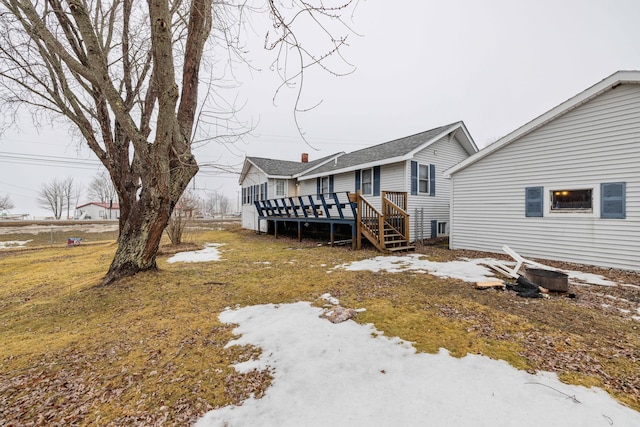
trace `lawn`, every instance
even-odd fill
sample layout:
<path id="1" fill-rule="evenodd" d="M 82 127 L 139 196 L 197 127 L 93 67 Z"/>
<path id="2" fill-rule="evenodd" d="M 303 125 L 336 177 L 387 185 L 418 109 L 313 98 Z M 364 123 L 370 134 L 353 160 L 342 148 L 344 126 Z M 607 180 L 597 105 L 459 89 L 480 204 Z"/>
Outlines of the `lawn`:
<path id="1" fill-rule="evenodd" d="M 554 371 L 567 383 L 600 386 L 620 401 L 640 411 L 640 322 L 631 319 L 616 303 L 640 305 L 640 287 L 571 287 L 576 299 L 557 296 L 542 300 L 521 299 L 510 292 L 476 291 L 470 283 L 418 273 L 398 273 L 333 270 L 333 266 L 379 256 L 378 252 L 333 248 L 310 241 L 304 242 L 255 234 L 232 227 L 211 226 L 190 230 L 190 239 L 198 249 L 206 243 L 221 243 L 222 260 L 203 263 L 167 263 L 168 257 L 177 250 L 165 245 L 159 260 L 160 272 L 140 274 L 107 289 L 94 286 L 106 271 L 115 250 L 114 235 L 104 234 L 76 247 L 66 247 L 60 237 L 59 244 L 47 244 L 46 236 L 35 237 L 39 244 L 0 252 L 0 425 L 183 425 L 192 423 L 210 409 L 241 402 L 253 393 L 257 398 L 269 387 L 270 377 L 267 372 L 238 373 L 229 365 L 255 357 L 259 348 L 224 346 L 233 338 L 231 326 L 220 322 L 217 315 L 227 307 L 306 301 L 322 306 L 321 294 L 330 293 L 346 307 L 367 308 L 354 319 L 360 323 L 372 323 L 386 334 L 414 342 L 417 351 L 434 353 L 445 347 L 456 357 L 474 353 L 505 360 L 519 369 Z M 463 256 L 488 256 L 425 246 L 417 251 L 432 260 L 447 261 Z M 636 274 L 595 270 L 625 284 L 640 285 Z M 27 240 L 25 235 L 2 235 L 0 240 Z"/>

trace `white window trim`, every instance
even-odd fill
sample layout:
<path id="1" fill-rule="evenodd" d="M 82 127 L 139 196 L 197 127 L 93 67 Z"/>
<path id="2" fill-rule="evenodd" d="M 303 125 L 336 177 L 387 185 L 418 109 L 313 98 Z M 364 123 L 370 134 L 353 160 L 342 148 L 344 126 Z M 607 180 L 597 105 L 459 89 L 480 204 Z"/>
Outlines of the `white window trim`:
<path id="1" fill-rule="evenodd" d="M 365 168 L 367 169 L 363 169 L 360 171 L 360 175 L 361 181 L 360 179 L 361 194 L 366 196 L 368 195 L 369 196 L 373 195 L 374 188 L 374 172 L 373 168 Z M 364 185 L 363 172 L 365 172 L 366 171 L 370 171 L 371 180 L 370 183 L 370 187 L 371 191 L 367 193 L 365 193 L 364 189 Z"/>
<path id="2" fill-rule="evenodd" d="M 579 184 L 555 185 L 547 185 L 543 186 L 543 212 L 545 212 L 544 216 L 556 218 L 592 218 L 596 219 L 600 217 L 600 184 Z M 552 195 L 553 191 L 572 190 L 591 190 L 592 200 L 592 209 L 580 209 L 558 210 L 552 209 Z"/>
<path id="3" fill-rule="evenodd" d="M 437 236 L 440 237 L 447 236 L 448 234 L 449 225 L 447 221 L 438 221 L 437 224 Z M 441 224 L 444 228 L 444 230 L 441 234 L 440 230 Z"/>
<path id="4" fill-rule="evenodd" d="M 329 194 L 330 192 L 330 180 L 328 176 L 326 176 L 320 178 L 320 188 L 321 194 Z M 326 184 L 326 189 L 325 186 L 325 182 Z"/>
<path id="5" fill-rule="evenodd" d="M 430 183 L 431 170 L 431 165 L 429 164 L 422 163 L 418 162 L 417 181 L 417 191 L 419 195 L 429 195 L 431 194 L 430 189 L 431 184 Z M 420 176 L 420 168 L 424 166 L 427 170 L 427 177 L 426 179 L 427 184 L 427 188 L 426 192 L 420 190 L 420 184 L 421 180 Z"/>
<path id="6" fill-rule="evenodd" d="M 274 193 L 275 197 L 285 197 L 287 194 L 288 187 L 287 182 L 287 180 L 283 179 L 275 179 L 274 188 Z M 281 181 L 283 184 L 283 190 L 282 194 L 278 194 L 278 185 Z"/>

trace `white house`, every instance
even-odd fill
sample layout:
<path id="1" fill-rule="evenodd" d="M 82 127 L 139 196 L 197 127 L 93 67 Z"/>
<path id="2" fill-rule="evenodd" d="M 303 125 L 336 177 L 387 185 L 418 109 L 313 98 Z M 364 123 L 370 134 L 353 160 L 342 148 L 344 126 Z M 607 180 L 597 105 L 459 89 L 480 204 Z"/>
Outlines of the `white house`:
<path id="1" fill-rule="evenodd" d="M 499 253 L 505 243 L 524 256 L 640 271 L 640 71 L 619 71 L 512 132 L 446 172 L 452 179 L 450 248 L 455 249 L 468 249 Z"/>
<path id="2" fill-rule="evenodd" d="M 254 201 L 301 195 L 297 177 L 306 171 L 312 170 L 344 153 L 339 153 L 317 160 L 309 162 L 308 154 L 303 153 L 300 162 L 254 157 L 246 157 L 239 179 L 239 183 L 242 188 L 242 204 L 241 215 L 243 228 L 259 231 L 258 213 L 254 205 Z M 266 223 L 260 224 L 261 231 L 266 231 Z"/>
<path id="3" fill-rule="evenodd" d="M 243 228 L 257 229 L 258 214 L 254 205 L 254 201 L 287 196 L 316 195 L 359 192 L 375 209 L 381 210 L 383 192 L 407 193 L 406 211 L 411 218 L 411 241 L 448 234 L 450 191 L 449 180 L 442 177 L 444 171 L 477 152 L 477 148 L 463 122 L 457 122 L 427 131 L 346 154 L 340 153 L 309 163 L 287 162 L 247 157 L 240 180 L 243 190 Z"/>
<path id="4" fill-rule="evenodd" d="M 120 216 L 120 212 L 118 203 L 112 203 L 91 202 L 76 207 L 76 217 L 79 219 L 102 219 L 106 220 L 113 219 L 118 219 Z"/>

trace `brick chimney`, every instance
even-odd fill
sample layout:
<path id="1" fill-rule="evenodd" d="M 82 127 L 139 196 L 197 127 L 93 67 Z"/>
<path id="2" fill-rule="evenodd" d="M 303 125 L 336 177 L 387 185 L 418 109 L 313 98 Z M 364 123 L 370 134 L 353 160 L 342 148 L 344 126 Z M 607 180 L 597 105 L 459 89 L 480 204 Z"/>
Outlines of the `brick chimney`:
<path id="1" fill-rule="evenodd" d="M 304 163 L 308 163 L 309 159 L 309 157 L 308 153 L 302 153 L 301 158 L 301 162 Z"/>

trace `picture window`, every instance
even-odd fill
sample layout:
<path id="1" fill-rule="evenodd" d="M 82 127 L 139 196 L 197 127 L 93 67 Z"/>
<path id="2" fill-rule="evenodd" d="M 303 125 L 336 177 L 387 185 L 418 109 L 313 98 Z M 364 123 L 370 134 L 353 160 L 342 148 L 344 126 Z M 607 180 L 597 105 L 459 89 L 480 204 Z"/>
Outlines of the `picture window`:
<path id="1" fill-rule="evenodd" d="M 593 208 L 593 204 L 592 189 L 580 189 L 576 190 L 572 189 L 573 190 L 555 190 L 551 191 L 551 210 L 555 212 L 560 211 L 578 211 L 591 212 Z"/>

